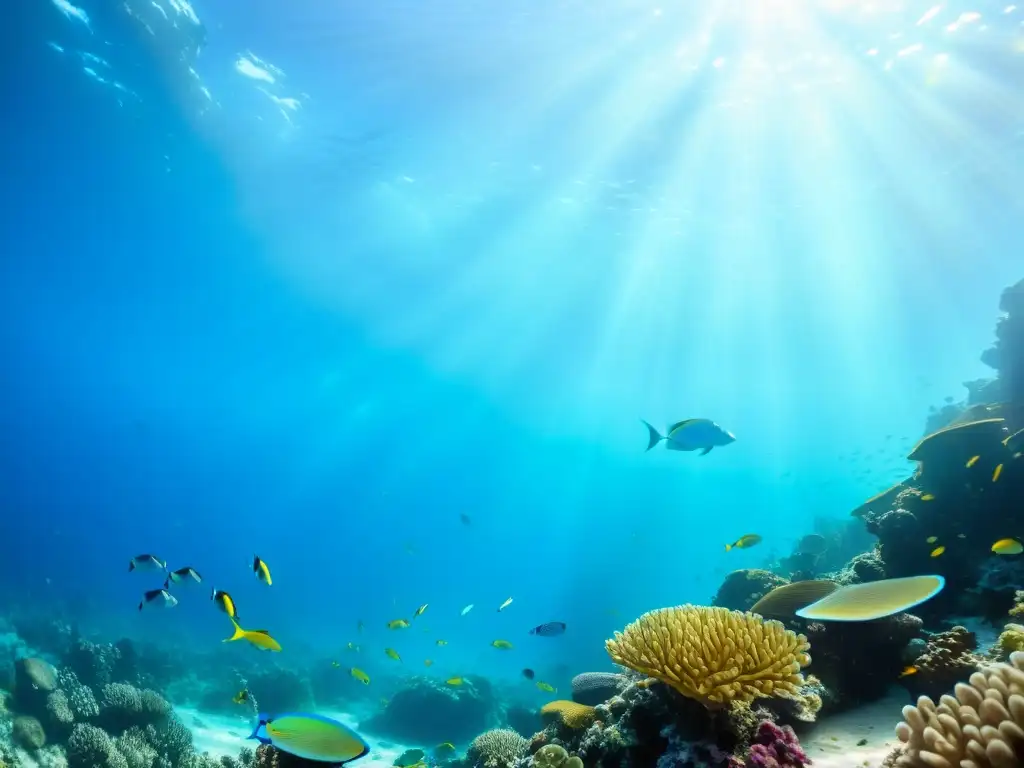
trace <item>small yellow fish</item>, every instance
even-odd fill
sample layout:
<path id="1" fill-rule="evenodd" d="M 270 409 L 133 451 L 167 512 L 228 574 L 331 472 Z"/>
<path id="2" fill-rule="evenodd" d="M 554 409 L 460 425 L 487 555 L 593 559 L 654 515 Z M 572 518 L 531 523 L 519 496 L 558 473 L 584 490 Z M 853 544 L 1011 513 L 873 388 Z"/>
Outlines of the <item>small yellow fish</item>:
<path id="1" fill-rule="evenodd" d="M 918 668 L 912 665 L 904 668 L 899 677 L 905 677 L 913 675 L 918 672 Z"/>
<path id="2" fill-rule="evenodd" d="M 350 675 L 365 685 L 368 685 L 370 682 L 370 678 L 365 672 L 360 669 L 354 667 L 350 669 Z"/>
<path id="3" fill-rule="evenodd" d="M 253 569 L 257 579 L 269 586 L 273 584 L 269 567 L 259 556 L 254 555 L 253 560 Z"/>
<path id="4" fill-rule="evenodd" d="M 394 630 L 407 628 L 410 626 L 410 622 L 405 619 L 397 619 L 391 621 L 387 623 L 387 628 L 390 630 Z"/>
<path id="5" fill-rule="evenodd" d="M 934 494 L 928 493 L 926 493 L 920 496 L 920 500 L 925 502 L 929 501 L 934 500 L 935 497 Z"/>
<path id="6" fill-rule="evenodd" d="M 428 606 L 428 604 L 423 604 L 417 608 L 414 613 L 413 617 L 415 618 L 420 616 L 424 613 Z"/>
<path id="7" fill-rule="evenodd" d="M 424 661 L 424 665 L 428 667 L 429 667 L 433 665 L 433 661 L 430 659 L 425 659 Z"/>
<path id="8" fill-rule="evenodd" d="M 249 693 L 247 689 L 241 689 L 231 700 L 236 704 L 241 704 L 247 701 L 249 697 Z"/>
<path id="9" fill-rule="evenodd" d="M 993 473 L 992 482 L 996 482 L 999 478 L 1001 474 L 1003 468 L 1003 464 L 998 464 Z"/>
<path id="10" fill-rule="evenodd" d="M 930 557 L 934 558 L 942 555 L 946 550 L 945 546 L 939 546 L 930 553 Z"/>
<path id="11" fill-rule="evenodd" d="M 495 648 L 504 650 L 508 650 L 513 648 L 512 643 L 506 640 L 499 639 L 492 641 L 491 645 Z"/>
<path id="12" fill-rule="evenodd" d="M 359 645 L 352 642 L 348 642 L 346 646 L 347 650 L 358 652 L 362 649 Z"/>
<path id="13" fill-rule="evenodd" d="M 535 686 L 542 691 L 550 693 L 556 692 L 555 688 L 546 682 L 538 681 Z"/>
<path id="14" fill-rule="evenodd" d="M 400 656 L 397 651 L 391 648 L 386 648 L 385 651 L 386 655 L 393 660 L 402 661 Z"/>
<path id="15" fill-rule="evenodd" d="M 438 639 L 435 644 L 438 646 L 446 646 L 448 643 L 448 641 L 442 639 Z"/>
<path id="16" fill-rule="evenodd" d="M 926 540 L 927 543 L 932 544 L 936 543 L 938 539 L 937 538 L 936 536 L 929 536 Z"/>
<path id="17" fill-rule="evenodd" d="M 462 677 L 453 677 L 446 680 L 446 685 L 457 686 L 461 686 L 464 682 Z"/>
<path id="18" fill-rule="evenodd" d="M 991 551 L 1000 555 L 1016 555 L 1024 552 L 1024 545 L 1018 540 L 1011 538 L 1005 538 L 994 543 L 991 548 Z"/>
<path id="19" fill-rule="evenodd" d="M 269 634 L 266 630 L 245 630 L 232 618 L 232 624 L 234 628 L 234 634 L 229 638 L 222 641 L 225 642 L 231 642 L 243 639 L 261 650 L 265 650 L 279 652 L 281 648 L 280 644 L 273 638 Z"/>
<path id="20" fill-rule="evenodd" d="M 736 541 L 731 544 L 725 544 L 725 551 L 727 552 L 735 548 L 745 549 L 754 546 L 762 541 L 762 537 L 757 534 L 747 534 L 742 536 Z"/>
<path id="21" fill-rule="evenodd" d="M 979 455 L 975 455 L 968 460 L 966 464 L 966 468 L 970 468 L 974 466 L 978 461 L 981 457 Z"/>

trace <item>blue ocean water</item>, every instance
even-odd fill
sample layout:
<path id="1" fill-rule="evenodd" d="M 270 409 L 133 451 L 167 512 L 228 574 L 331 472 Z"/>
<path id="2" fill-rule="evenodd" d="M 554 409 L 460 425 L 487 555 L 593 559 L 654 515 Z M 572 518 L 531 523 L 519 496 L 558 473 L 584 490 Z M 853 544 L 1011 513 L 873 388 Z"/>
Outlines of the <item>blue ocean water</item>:
<path id="1" fill-rule="evenodd" d="M 269 628 L 287 652 L 341 655 L 347 641 L 364 645 L 368 673 L 395 668 L 381 650 L 391 645 L 418 674 L 478 674 L 515 681 L 525 665 L 565 686 L 569 670 L 611 668 L 602 641 L 646 609 L 710 599 L 728 571 L 770 564 L 809 532 L 841 529 L 858 503 L 910 473 L 905 448 L 922 434 L 929 408 L 966 395 L 961 382 L 991 374 L 977 358 L 992 341 L 999 291 L 1020 277 L 1024 46 L 1021 9 L 1004 3 L 858 2 L 677 3 L 271 2 L 16 2 L 4 33 L 5 106 L 0 122 L 2 375 L 0 379 L 0 594 L 11 607 L 53 614 L 102 635 L 134 637 L 201 651 L 230 634 L 208 599 L 208 585 L 230 590 L 247 625 Z M 170 612 L 135 610 L 156 577 L 127 573 L 128 558 L 144 551 L 199 569 L 206 582 Z M 705 456 L 646 448 L 645 419 L 661 426 L 689 417 L 713 418 L 738 438 Z M 528 628 L 551 619 L 569 624 L 561 638 L 529 637 Z M 251 575 L 254 552 L 270 563 L 276 583 L 268 589 Z M 425 602 L 429 610 L 404 634 L 384 628 Z M 765 537 L 760 546 L 726 553 L 723 546 L 748 532 Z"/>

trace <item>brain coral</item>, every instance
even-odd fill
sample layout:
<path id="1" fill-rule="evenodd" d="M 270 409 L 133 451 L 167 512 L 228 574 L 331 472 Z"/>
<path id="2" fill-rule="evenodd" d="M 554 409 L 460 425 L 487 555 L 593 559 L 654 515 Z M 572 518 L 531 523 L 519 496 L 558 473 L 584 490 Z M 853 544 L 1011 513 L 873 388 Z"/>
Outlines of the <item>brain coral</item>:
<path id="1" fill-rule="evenodd" d="M 486 768 L 510 768 L 515 765 L 525 752 L 528 745 L 528 741 L 515 731 L 508 729 L 495 729 L 482 733 L 474 739 L 467 751 L 467 762 L 471 765 Z"/>
<path id="2" fill-rule="evenodd" d="M 1018 768 L 1021 764 L 1019 757 L 1024 749 L 1024 653 L 1016 652 L 1010 656 L 1010 664 L 994 664 L 970 676 L 968 684 L 956 684 L 954 696 L 944 695 L 937 706 L 929 697 L 921 696 L 916 707 L 908 705 L 903 710 L 904 720 L 896 727 L 896 735 L 905 745 L 895 764 L 899 768 Z"/>
<path id="3" fill-rule="evenodd" d="M 666 683 L 683 695 L 712 707 L 725 705 L 732 701 L 749 702 L 760 697 L 796 697 L 803 680 L 800 670 L 810 663 L 808 639 L 788 630 L 779 622 L 764 619 L 758 615 L 714 607 L 684 605 L 646 613 L 606 642 L 606 649 L 614 662 Z"/>
<path id="4" fill-rule="evenodd" d="M 541 714 L 543 718 L 557 721 L 569 728 L 576 730 L 587 728 L 594 720 L 596 716 L 594 707 L 567 700 L 557 700 L 544 705 L 541 709 Z"/>

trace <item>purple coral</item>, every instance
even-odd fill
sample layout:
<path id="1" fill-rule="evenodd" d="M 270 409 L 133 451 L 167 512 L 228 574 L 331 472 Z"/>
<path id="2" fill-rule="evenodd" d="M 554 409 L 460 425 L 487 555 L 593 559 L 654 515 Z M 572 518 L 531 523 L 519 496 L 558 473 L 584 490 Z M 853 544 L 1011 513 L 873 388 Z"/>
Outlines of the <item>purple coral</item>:
<path id="1" fill-rule="evenodd" d="M 804 768 L 812 762 L 803 751 L 793 730 L 788 726 L 781 727 L 770 721 L 763 721 L 759 726 L 744 768 Z"/>

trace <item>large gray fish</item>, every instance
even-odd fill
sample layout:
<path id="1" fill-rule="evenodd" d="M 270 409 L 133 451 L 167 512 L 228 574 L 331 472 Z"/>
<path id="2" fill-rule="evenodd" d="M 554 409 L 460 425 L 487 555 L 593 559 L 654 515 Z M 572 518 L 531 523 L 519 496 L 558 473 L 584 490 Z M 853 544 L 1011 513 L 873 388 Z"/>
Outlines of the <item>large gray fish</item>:
<path id="1" fill-rule="evenodd" d="M 700 450 L 703 457 L 715 447 L 728 445 L 736 440 L 735 436 L 709 419 L 694 418 L 680 421 L 668 426 L 665 435 L 661 435 L 656 428 L 642 419 L 649 432 L 649 443 L 646 450 L 649 451 L 661 442 L 665 440 L 667 450 L 688 451 Z"/>

